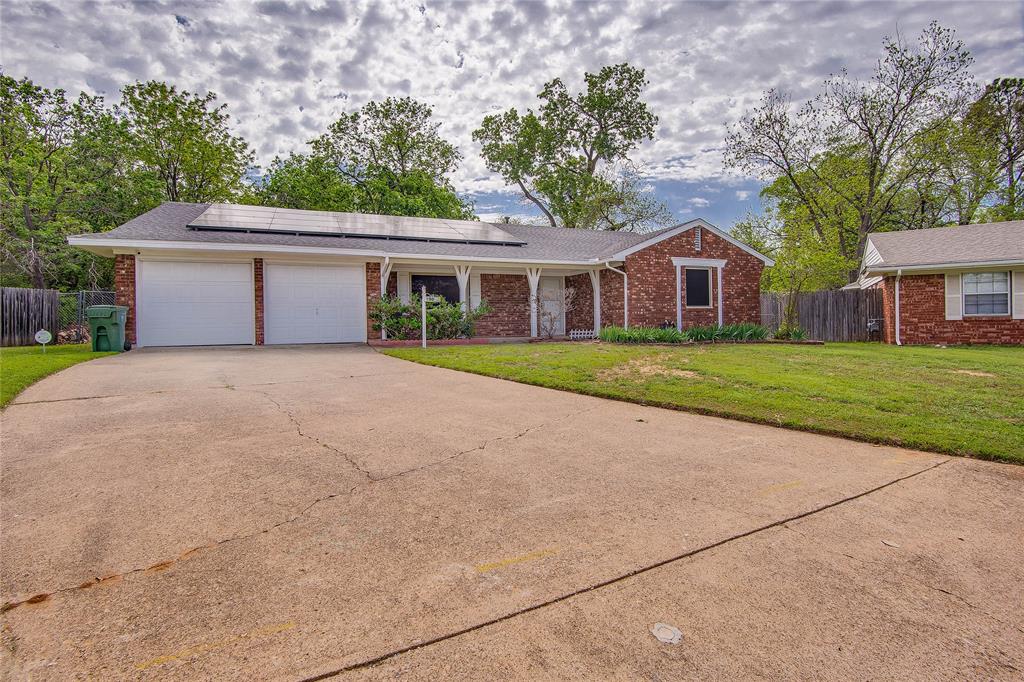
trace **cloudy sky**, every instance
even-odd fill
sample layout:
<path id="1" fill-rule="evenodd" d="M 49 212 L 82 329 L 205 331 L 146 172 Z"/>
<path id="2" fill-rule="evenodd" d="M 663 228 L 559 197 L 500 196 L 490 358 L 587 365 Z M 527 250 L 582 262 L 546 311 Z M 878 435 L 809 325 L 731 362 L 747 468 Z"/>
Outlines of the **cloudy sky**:
<path id="1" fill-rule="evenodd" d="M 165 1 L 112 2 L 0 0 L 0 64 L 6 73 L 76 93 L 84 89 L 115 100 L 123 83 L 157 78 L 194 91 L 214 90 L 228 105 L 238 131 L 250 142 L 264 165 L 276 155 L 300 150 L 342 112 L 383 97 L 409 95 L 433 105 L 444 135 L 460 147 L 466 159 L 453 179 L 458 190 L 474 197 L 480 216 L 527 214 L 531 212 L 485 168 L 470 135 L 484 115 L 512 107 L 533 107 L 543 82 L 557 76 L 575 88 L 586 71 L 623 61 L 645 68 L 651 83 L 646 98 L 661 120 L 655 141 L 644 144 L 635 157 L 653 180 L 657 193 L 679 219 L 702 216 L 726 228 L 757 204 L 758 183 L 724 172 L 721 149 L 726 124 L 735 120 L 770 86 L 789 90 L 796 99 L 810 97 L 828 74 L 844 66 L 856 75 L 866 75 L 879 55 L 882 37 L 897 31 L 912 38 L 932 19 L 955 29 L 976 58 L 974 72 L 981 83 L 999 76 L 1024 76 L 1024 2 L 846 2 L 842 3 L 604 2 L 441 3 L 430 0 L 400 0 L 388 3 L 266 0 L 261 2 Z"/>

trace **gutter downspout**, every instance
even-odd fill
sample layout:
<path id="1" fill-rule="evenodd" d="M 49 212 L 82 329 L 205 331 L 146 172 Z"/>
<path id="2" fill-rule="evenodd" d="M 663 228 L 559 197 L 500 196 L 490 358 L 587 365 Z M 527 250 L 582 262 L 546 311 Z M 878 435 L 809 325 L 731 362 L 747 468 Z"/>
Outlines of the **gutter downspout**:
<path id="1" fill-rule="evenodd" d="M 900 335 L 900 280 L 902 272 L 902 269 L 898 269 L 895 280 L 895 342 L 897 346 L 902 346 Z"/>
<path id="2" fill-rule="evenodd" d="M 621 274 L 623 278 L 624 290 L 624 328 L 629 329 L 628 314 L 628 277 L 625 271 L 612 267 L 607 260 L 604 264 L 606 268 L 614 272 Z"/>

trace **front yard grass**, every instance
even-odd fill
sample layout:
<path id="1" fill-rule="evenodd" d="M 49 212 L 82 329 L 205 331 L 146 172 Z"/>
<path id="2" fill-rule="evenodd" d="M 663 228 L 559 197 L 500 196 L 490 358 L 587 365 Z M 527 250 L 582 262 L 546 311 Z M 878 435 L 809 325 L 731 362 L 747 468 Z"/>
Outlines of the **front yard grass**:
<path id="1" fill-rule="evenodd" d="M 0 407 L 4 407 L 27 387 L 45 377 L 71 366 L 88 360 L 113 354 L 109 352 L 92 352 L 89 344 L 48 346 L 44 354 L 39 346 L 0 348 Z"/>
<path id="2" fill-rule="evenodd" d="M 992 347 L 900 347 L 863 343 L 831 343 L 823 346 L 719 344 L 675 347 L 622 345 L 601 343 L 547 343 L 388 349 L 381 352 L 407 360 L 563 390 L 852 438 L 944 453 L 1024 463 L 1024 349 Z"/>

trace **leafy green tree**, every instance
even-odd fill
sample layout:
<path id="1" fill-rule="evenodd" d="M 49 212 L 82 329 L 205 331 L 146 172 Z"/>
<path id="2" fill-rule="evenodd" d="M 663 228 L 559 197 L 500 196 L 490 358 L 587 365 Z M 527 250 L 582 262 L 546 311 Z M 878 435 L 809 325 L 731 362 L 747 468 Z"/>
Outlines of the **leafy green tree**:
<path id="1" fill-rule="evenodd" d="M 924 160 L 920 172 L 910 178 L 905 189 L 894 202 L 888 217 L 887 229 L 921 229 L 953 224 L 959 225 L 974 222 L 984 215 L 998 187 L 1000 170 L 997 147 L 985 132 L 971 116 L 954 118 L 915 140 L 915 154 Z"/>
<path id="2" fill-rule="evenodd" d="M 0 213 L 3 225 L 0 244 L 5 283 L 37 287 L 94 288 L 109 280 L 109 264 L 66 244 L 68 234 L 104 230 L 152 207 L 158 200 L 153 188 L 124 155 L 125 128 L 104 105 L 102 98 L 83 93 L 75 100 L 69 100 L 63 90 L 50 90 L 0 73 Z"/>
<path id="3" fill-rule="evenodd" d="M 260 181 L 258 181 L 248 202 L 264 205 L 298 209 L 349 212 L 357 210 L 357 189 L 342 176 L 331 162 L 322 156 L 291 153 L 287 158 L 275 158 Z"/>
<path id="4" fill-rule="evenodd" d="M 217 96 L 212 91 L 201 96 L 157 80 L 125 86 L 117 112 L 126 125 L 129 153 L 141 167 L 155 174 L 162 184 L 164 197 L 169 201 L 198 202 L 230 201 L 244 191 L 246 175 L 254 161 L 254 155 L 245 140 L 231 133 L 226 104 L 216 105 Z"/>
<path id="5" fill-rule="evenodd" d="M 458 197 L 448 177 L 457 167 L 461 157 L 457 149 L 439 134 L 440 124 L 432 119 L 432 108 L 409 97 L 367 103 L 361 110 L 343 115 L 330 126 L 327 133 L 311 141 L 314 157 L 321 159 L 338 173 L 339 180 L 354 187 L 354 210 L 368 213 L 462 219 L 473 219 L 472 205 Z M 319 168 L 321 160 L 314 164 Z"/>
<path id="6" fill-rule="evenodd" d="M 879 230 L 892 229 L 901 223 L 892 219 L 914 186 L 935 166 L 931 147 L 921 141 L 935 134 L 965 110 L 971 96 L 970 55 L 952 31 L 933 23 L 924 30 L 915 46 L 889 37 L 883 42 L 884 54 L 869 81 L 854 80 L 845 71 L 827 80 L 818 96 L 794 112 L 787 95 L 773 90 L 766 92 L 761 104 L 728 131 L 726 165 L 761 177 L 770 183 L 782 178 L 798 200 L 819 240 L 835 235 L 840 255 L 853 263 L 860 259 L 868 235 Z M 837 201 L 845 206 L 841 212 L 833 210 Z M 857 276 L 855 267 L 847 274 L 851 280 Z"/>
<path id="7" fill-rule="evenodd" d="M 972 108 L 968 118 L 975 129 L 996 148 L 996 158 L 1002 176 L 997 193 L 997 201 L 990 211 L 992 220 L 1013 220 L 1024 219 L 1024 78 L 1001 78 L 992 82 Z"/>
<path id="8" fill-rule="evenodd" d="M 522 114 L 515 109 L 485 117 L 472 137 L 482 145 L 482 155 L 489 169 L 501 175 L 508 184 L 518 187 L 525 199 L 535 204 L 552 226 L 576 227 L 618 230 L 639 230 L 667 223 L 672 218 L 663 205 L 655 201 L 640 181 L 628 156 L 645 140 L 652 139 L 658 120 L 641 97 L 647 84 L 644 71 L 623 63 L 585 74 L 586 89 L 573 95 L 559 78 L 546 83 L 539 95 L 541 103 L 538 111 L 528 110 Z"/>

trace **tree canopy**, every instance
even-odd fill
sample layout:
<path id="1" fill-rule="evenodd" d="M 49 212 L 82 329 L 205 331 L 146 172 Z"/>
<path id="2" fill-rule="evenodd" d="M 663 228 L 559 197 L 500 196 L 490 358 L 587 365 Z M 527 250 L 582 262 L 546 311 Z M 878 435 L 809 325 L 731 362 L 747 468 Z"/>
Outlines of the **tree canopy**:
<path id="1" fill-rule="evenodd" d="M 671 214 L 646 190 L 629 156 L 643 141 L 652 139 L 658 120 L 641 97 L 648 82 L 644 71 L 623 63 L 585 74 L 585 89 L 573 95 L 560 78 L 547 82 L 538 96 L 541 101 L 538 111 L 528 110 L 522 114 L 514 108 L 484 118 L 472 137 L 482 145 L 482 155 L 489 169 L 520 190 L 524 198 L 536 206 L 552 226 L 592 228 L 615 230 L 641 230 L 670 222 Z"/>
<path id="2" fill-rule="evenodd" d="M 224 105 L 217 106 L 215 94 L 198 96 L 155 81 L 125 86 L 120 106 L 108 107 L 102 97 L 82 93 L 73 101 L 66 94 L 0 73 L 0 199 L 3 222 L 0 237 L 0 274 L 5 285 L 51 286 L 66 289 L 109 287 L 111 262 L 66 245 L 70 234 L 102 231 L 125 222 L 165 201 L 225 201 L 237 199 L 245 189 L 244 180 L 253 158 L 245 141 L 230 132 Z"/>
<path id="3" fill-rule="evenodd" d="M 458 196 L 448 177 L 457 167 L 462 158 L 456 147 L 439 134 L 440 122 L 434 121 L 431 107 L 408 97 L 370 102 L 357 111 L 343 115 L 329 127 L 326 133 L 310 142 L 313 152 L 306 163 L 317 169 L 332 169 L 338 177 L 319 176 L 318 181 L 333 187 L 338 181 L 351 185 L 352 210 L 368 213 L 463 219 L 473 219 L 472 205 Z M 271 168 L 271 182 L 276 169 Z"/>
<path id="4" fill-rule="evenodd" d="M 254 155 L 245 140 L 231 132 L 226 104 L 216 105 L 217 94 L 209 92 L 204 95 L 194 94 L 157 80 L 126 86 L 122 91 L 122 98 L 117 113 L 124 121 L 127 133 L 125 140 L 133 160 L 155 175 L 163 185 L 163 195 L 168 201 L 211 202 L 225 201 L 236 196 L 243 190 L 246 173 L 254 163 Z"/>
<path id="5" fill-rule="evenodd" d="M 730 128 L 726 141 L 726 165 L 762 179 L 766 184 L 761 194 L 769 220 L 744 220 L 741 230 L 757 232 L 774 246 L 782 270 L 787 263 L 806 262 L 809 254 L 787 254 L 786 249 L 818 250 L 812 260 L 820 265 L 814 278 L 819 286 L 835 286 L 854 280 L 868 235 L 877 231 L 915 229 L 1018 216 L 1019 170 L 1021 149 L 1019 112 L 1020 90 L 1002 86 L 979 93 L 969 70 L 973 59 L 953 31 L 931 23 L 912 44 L 901 37 L 884 39 L 882 56 L 868 80 L 853 79 L 845 70 L 825 81 L 820 93 L 802 106 L 795 108 L 787 94 L 776 90 L 766 91 L 760 104 Z"/>

